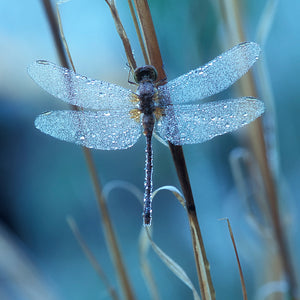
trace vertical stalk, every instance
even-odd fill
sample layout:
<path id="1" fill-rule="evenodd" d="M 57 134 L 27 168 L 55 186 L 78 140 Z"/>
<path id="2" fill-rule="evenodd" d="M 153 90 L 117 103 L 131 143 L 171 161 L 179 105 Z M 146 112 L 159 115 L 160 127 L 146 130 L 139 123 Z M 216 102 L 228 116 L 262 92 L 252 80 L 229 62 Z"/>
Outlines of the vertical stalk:
<path id="1" fill-rule="evenodd" d="M 267 149 L 264 137 L 263 125 L 261 118 L 259 118 L 249 125 L 250 129 L 250 133 L 251 147 L 255 157 L 259 165 L 266 191 L 268 204 L 270 211 L 275 239 L 281 259 L 283 267 L 285 271 L 286 277 L 289 287 L 289 293 L 292 298 L 290 299 L 296 299 L 298 290 L 296 277 L 288 247 L 287 238 L 283 229 L 278 206 L 278 192 L 276 187 L 275 178 L 272 173 L 267 155 Z M 239 6 L 236 0 L 221 0 L 220 2 L 222 10 L 224 13 L 225 22 L 231 37 L 234 37 L 234 42 L 240 42 L 245 40 L 244 36 L 241 19 L 239 11 Z M 248 72 L 240 81 L 242 93 L 248 95 L 256 96 L 257 92 L 254 83 L 253 77 L 251 72 Z M 230 42 L 233 43 L 232 39 Z"/>
<path id="2" fill-rule="evenodd" d="M 103 196 L 100 181 L 98 177 L 95 165 L 90 150 L 84 147 L 82 147 L 86 160 L 90 174 L 94 187 L 99 207 L 102 220 L 103 227 L 105 232 L 107 245 L 110 251 L 108 252 L 111 254 L 113 262 L 114 263 L 118 279 L 119 279 L 121 286 L 125 299 L 130 300 L 135 299 L 129 280 L 123 261 L 121 254 L 109 215 L 105 200 Z M 65 67 L 70 68 L 66 55 L 62 41 L 56 16 L 55 15 L 53 9 L 49 0 L 42 0 L 47 17 L 50 24 L 57 52 L 62 65 Z M 76 107 L 72 106 L 73 109 L 79 109 Z"/>
<path id="3" fill-rule="evenodd" d="M 170 148 L 183 193 L 185 198 L 192 239 L 195 258 L 195 262 L 200 286 L 201 295 L 204 300 L 215 299 L 215 294 L 210 273 L 210 267 L 207 259 L 203 241 L 199 225 L 197 218 L 195 205 L 184 157 L 182 147 L 180 146 L 174 146 L 173 144 L 169 143 Z M 138 17 L 140 22 L 150 64 L 154 65 L 158 72 L 158 81 L 167 77 L 164 71 L 160 52 L 151 15 L 148 4 L 146 0 L 134 0 Z"/>

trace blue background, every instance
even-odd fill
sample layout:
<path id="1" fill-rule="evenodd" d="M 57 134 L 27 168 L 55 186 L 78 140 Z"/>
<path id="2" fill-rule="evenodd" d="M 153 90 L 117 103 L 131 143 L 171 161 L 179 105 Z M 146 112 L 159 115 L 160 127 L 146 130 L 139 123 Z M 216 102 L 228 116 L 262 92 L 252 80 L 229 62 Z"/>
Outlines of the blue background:
<path id="1" fill-rule="evenodd" d="M 6 239 L 14 241 L 13 247 L 27 256 L 20 260 L 35 269 L 33 273 L 27 273 L 5 247 L 0 248 L 0 277 L 0 299 L 108 299 L 108 293 L 80 249 L 66 222 L 67 214 L 74 217 L 85 239 L 95 254 L 114 287 L 119 287 L 106 246 L 94 193 L 81 148 L 75 145 L 56 140 L 39 132 L 33 125 L 36 116 L 45 111 L 67 108 L 65 104 L 44 92 L 27 75 L 26 68 L 33 60 L 44 59 L 58 63 L 53 41 L 41 3 L 37 1 L 11 1 L 0 2 L 0 179 L 0 216 L 3 226 L 9 233 Z M 266 248 L 266 239 L 257 233 L 249 219 L 249 213 L 236 188 L 228 162 L 229 152 L 240 145 L 239 134 L 247 135 L 243 130 L 232 134 L 228 134 L 199 145 L 185 146 L 184 150 L 202 232 L 218 299 L 241 299 L 242 295 L 236 260 L 225 222 L 217 219 L 224 217 L 230 217 L 236 239 L 250 299 L 254 299 L 265 281 L 271 280 L 267 272 L 274 272 L 272 263 L 268 261 L 270 248 Z M 295 265 L 299 267 L 299 221 L 299 178 L 300 174 L 299 99 L 300 48 L 299 31 L 299 0 L 280 1 L 267 42 L 263 50 L 275 99 L 281 171 L 278 182 L 281 193 L 280 209 L 289 237 Z M 226 49 L 222 42 L 226 37 L 220 13 L 211 1 L 165 1 L 149 1 L 168 79 L 172 79 L 209 61 Z M 104 1 L 73 0 L 61 6 L 61 14 L 65 35 L 78 73 L 131 88 L 127 82 L 128 73 L 125 54 L 109 10 Z M 153 238 L 159 246 L 183 267 L 197 287 L 197 277 L 187 218 L 181 206 L 171 193 L 163 191 L 154 200 Z M 141 216 L 142 206 L 128 191 L 116 189 L 109 195 L 109 208 L 137 299 L 150 299 L 139 268 L 138 237 L 142 222 Z M 142 191 L 144 178 L 144 139 L 142 138 L 131 149 L 120 151 L 92 151 L 102 185 L 114 180 L 128 181 Z M 151 250 L 149 257 L 162 299 L 192 299 L 192 292 L 166 268 Z M 154 189 L 167 184 L 180 188 L 169 150 L 154 140 Z M 255 41 L 258 23 L 266 1 L 244 1 L 241 13 L 247 40 Z M 126 1 L 118 1 L 120 15 L 133 47 L 138 64 L 142 66 L 143 62 Z M 24 290 L 13 271 L 17 271 L 24 285 L 36 292 L 35 298 Z M 232 96 L 235 92 L 230 90 L 215 97 L 222 98 Z M 37 278 L 41 287 L 34 280 L 30 277 Z"/>

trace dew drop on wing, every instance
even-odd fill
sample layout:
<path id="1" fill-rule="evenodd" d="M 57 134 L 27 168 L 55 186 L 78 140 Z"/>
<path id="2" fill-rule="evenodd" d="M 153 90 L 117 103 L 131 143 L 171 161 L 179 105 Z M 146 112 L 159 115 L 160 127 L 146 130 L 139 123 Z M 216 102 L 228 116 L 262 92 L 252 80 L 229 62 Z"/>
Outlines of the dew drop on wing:
<path id="1" fill-rule="evenodd" d="M 76 105 L 83 108 L 99 110 L 121 109 L 134 108 L 134 104 L 130 101 L 134 94 L 129 90 L 114 84 L 105 82 L 103 81 L 90 79 L 86 77 L 75 73 L 71 70 L 56 65 L 49 62 L 43 63 L 36 61 L 28 67 L 28 72 L 32 79 L 45 90 L 52 95 L 68 103 Z"/>
<path id="2" fill-rule="evenodd" d="M 262 114 L 264 110 L 264 106 L 262 102 L 258 100 L 245 97 L 235 99 L 230 99 L 198 105 L 173 105 L 172 108 L 176 117 L 176 123 L 173 118 L 166 116 L 160 120 L 161 126 L 157 128 L 160 135 L 165 139 L 176 145 L 181 145 L 195 143 L 200 143 L 208 140 L 218 135 L 224 134 L 235 130 L 249 123 Z M 244 116 L 246 112 L 248 114 Z M 173 129 L 175 126 L 176 130 Z"/>
<path id="3" fill-rule="evenodd" d="M 107 117 L 100 111 L 94 112 L 96 111 L 56 111 L 47 116 L 41 115 L 36 120 L 35 124 L 37 128 L 43 132 L 59 139 L 78 144 L 91 148 L 106 150 L 124 149 L 132 146 L 137 140 L 141 134 L 140 124 L 137 123 L 121 111 L 112 111 L 111 116 Z M 116 123 L 120 126 L 111 126 Z M 127 130 L 127 134 L 122 133 Z"/>
<path id="4" fill-rule="evenodd" d="M 37 60 L 37 63 L 44 65 L 49 65 L 49 62 L 45 60 Z"/>
<path id="5" fill-rule="evenodd" d="M 187 73 L 177 78 L 158 88 L 161 94 L 171 98 L 173 104 L 179 104 L 198 101 L 204 98 L 220 92 L 228 87 L 245 74 L 257 59 L 260 52 L 260 47 L 255 43 L 247 42 L 238 45 L 225 52 L 205 65 Z"/>

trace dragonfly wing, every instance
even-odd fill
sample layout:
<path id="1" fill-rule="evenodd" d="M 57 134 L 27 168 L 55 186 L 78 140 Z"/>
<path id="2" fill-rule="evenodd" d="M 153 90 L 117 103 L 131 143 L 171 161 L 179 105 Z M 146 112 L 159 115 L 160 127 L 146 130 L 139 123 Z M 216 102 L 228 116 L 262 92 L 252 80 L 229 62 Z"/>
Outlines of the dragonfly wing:
<path id="1" fill-rule="evenodd" d="M 36 128 L 43 132 L 61 140 L 71 142 L 90 148 L 105 150 L 110 150 L 125 149 L 134 145 L 141 134 L 141 126 L 139 123 L 132 119 L 121 110 L 108 112 L 102 111 L 72 111 L 54 111 L 40 115 L 36 118 L 35 123 Z"/>
<path id="2" fill-rule="evenodd" d="M 212 102 L 199 105 L 171 105 L 166 108 L 165 115 L 158 122 L 156 129 L 162 137 L 175 145 L 179 145 L 201 143 L 211 139 L 216 136 L 224 134 L 235 130 L 249 123 L 261 115 L 264 111 L 264 104 L 259 100 L 247 97 L 225 100 Z"/>
<path id="3" fill-rule="evenodd" d="M 59 66 L 44 60 L 39 60 L 28 66 L 28 73 L 37 84 L 52 95 L 68 103 L 85 108 L 103 110 L 126 108 L 133 108 L 134 104 L 130 101 L 135 96 L 131 91 L 116 85 L 102 81 L 90 79 L 84 76 L 77 74 L 71 70 Z"/>
<path id="4" fill-rule="evenodd" d="M 165 85 L 158 88 L 162 99 L 170 99 L 172 104 L 186 103 L 196 101 L 220 92 L 228 87 L 245 74 L 258 58 L 260 51 L 260 47 L 255 42 L 246 42 L 238 45 L 225 52 L 208 63 L 204 66 L 189 72 L 171 81 Z"/>

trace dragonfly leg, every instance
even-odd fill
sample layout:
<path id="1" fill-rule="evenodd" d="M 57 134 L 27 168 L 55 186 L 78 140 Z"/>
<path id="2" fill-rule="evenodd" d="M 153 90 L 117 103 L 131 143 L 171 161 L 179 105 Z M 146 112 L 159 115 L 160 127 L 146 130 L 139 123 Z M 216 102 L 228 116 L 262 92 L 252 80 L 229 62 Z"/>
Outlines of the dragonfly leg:
<path id="1" fill-rule="evenodd" d="M 137 83 L 130 80 L 130 78 L 133 72 L 132 68 L 127 62 L 126 65 L 129 69 L 128 76 L 128 83 L 130 84 L 137 85 Z"/>

